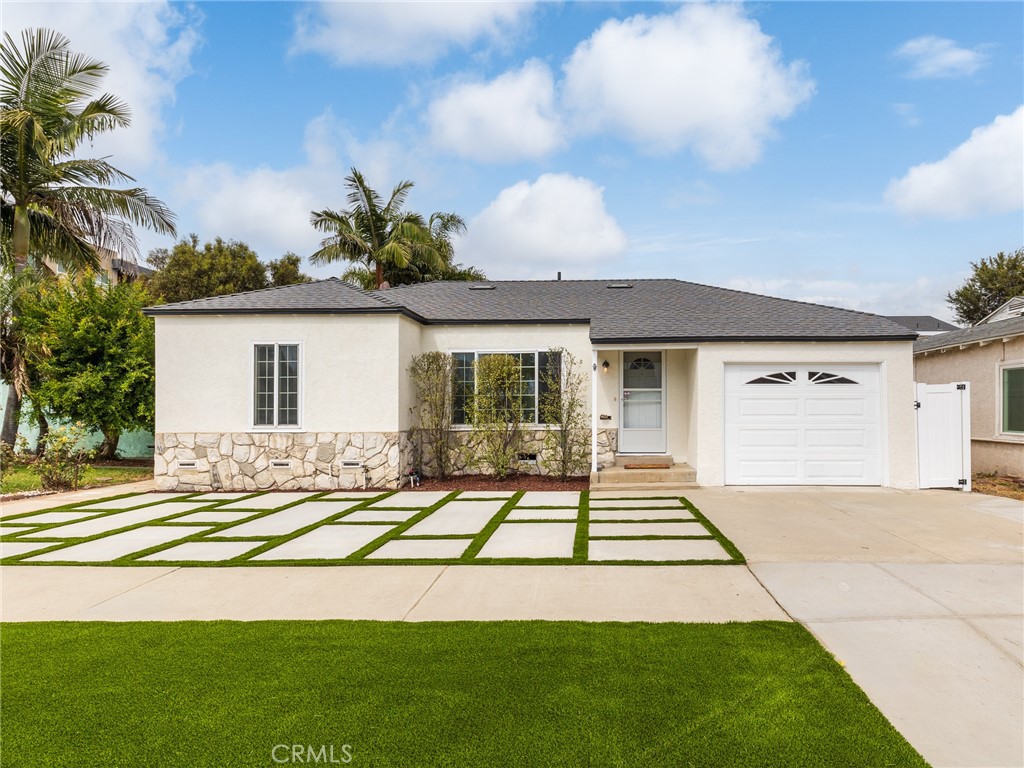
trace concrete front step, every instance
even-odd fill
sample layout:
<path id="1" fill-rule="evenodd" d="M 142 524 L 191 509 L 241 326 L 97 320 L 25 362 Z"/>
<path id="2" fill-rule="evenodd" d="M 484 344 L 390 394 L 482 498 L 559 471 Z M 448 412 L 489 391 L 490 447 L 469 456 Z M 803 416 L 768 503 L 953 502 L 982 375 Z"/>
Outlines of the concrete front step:
<path id="1" fill-rule="evenodd" d="M 628 465 L 662 465 L 666 464 L 675 466 L 676 462 L 672 456 L 663 454 L 616 454 L 615 461 L 615 467 L 620 468 L 624 468 Z"/>
<path id="2" fill-rule="evenodd" d="M 670 469 L 627 469 L 619 467 L 609 467 L 595 473 L 591 473 L 590 483 L 592 487 L 603 487 L 616 486 L 624 484 L 633 485 L 667 483 L 692 483 L 696 481 L 696 471 L 687 464 L 676 464 Z"/>

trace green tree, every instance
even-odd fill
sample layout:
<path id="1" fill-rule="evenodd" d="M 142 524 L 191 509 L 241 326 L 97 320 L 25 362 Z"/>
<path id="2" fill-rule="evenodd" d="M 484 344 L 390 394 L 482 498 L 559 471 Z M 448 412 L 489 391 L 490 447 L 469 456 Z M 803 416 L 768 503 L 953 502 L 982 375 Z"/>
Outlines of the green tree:
<path id="1" fill-rule="evenodd" d="M 571 476 L 577 476 L 585 473 L 590 461 L 590 426 L 587 411 L 587 379 L 581 360 L 563 348 L 550 349 L 546 357 L 548 363 L 540 372 L 540 409 L 541 421 L 550 427 L 545 434 L 541 464 L 549 473 L 554 474 L 564 480 Z"/>
<path id="2" fill-rule="evenodd" d="M 357 169 L 353 168 L 346 180 L 348 209 L 341 211 L 327 209 L 311 212 L 311 224 L 318 230 L 327 234 L 320 247 L 309 259 L 315 264 L 324 264 L 342 260 L 356 263 L 359 272 L 373 276 L 373 288 L 379 288 L 385 281 L 385 270 L 390 267 L 405 269 L 411 264 L 419 264 L 431 270 L 443 270 L 444 261 L 426 220 L 418 213 L 403 210 L 413 182 L 403 181 L 396 185 L 387 201 L 369 185 Z"/>
<path id="3" fill-rule="evenodd" d="M 293 252 L 288 252 L 279 259 L 270 261 L 266 267 L 269 279 L 269 285 L 275 287 L 310 282 L 312 278 L 301 272 L 301 257 Z"/>
<path id="4" fill-rule="evenodd" d="M 478 357 L 475 366 L 476 390 L 470 399 L 468 408 L 469 420 L 473 428 L 468 445 L 469 454 L 475 464 L 485 466 L 500 480 L 516 470 L 524 442 L 522 427 L 524 415 L 520 359 L 508 354 L 489 354 Z"/>
<path id="5" fill-rule="evenodd" d="M 77 281 L 61 280 L 45 286 L 19 304 L 17 321 L 29 344 L 38 354 L 29 362 L 33 402 L 53 416 L 69 422 L 81 422 L 85 427 L 102 432 L 104 438 L 98 454 L 103 458 L 113 458 L 121 432 L 137 429 L 152 429 L 154 416 L 154 322 L 142 314 L 142 308 L 153 303 L 153 297 L 137 281 L 105 287 L 86 277 Z"/>
<path id="6" fill-rule="evenodd" d="M 198 237 L 193 233 L 188 238 L 177 243 L 171 250 L 157 249 L 150 252 L 147 261 L 158 272 L 149 278 L 150 291 L 169 303 L 260 289 L 267 287 L 267 268 L 247 244 L 236 241 L 225 242 L 220 237 L 200 247 Z"/>
<path id="7" fill-rule="evenodd" d="M 971 262 L 972 274 L 959 288 L 947 294 L 947 302 L 953 310 L 958 321 L 965 325 L 975 325 L 1004 303 L 1015 296 L 1024 295 L 1024 249 L 1019 249 L 1010 254 L 999 252 L 994 257 L 984 258 L 977 262 Z"/>
<path id="8" fill-rule="evenodd" d="M 81 143 L 97 135 L 130 124 L 128 105 L 108 93 L 93 97 L 108 70 L 105 64 L 71 51 L 69 39 L 49 29 L 23 30 L 20 48 L 7 32 L 0 47 L 0 230 L 4 244 L 0 256 L 18 272 L 28 265 L 30 252 L 42 253 L 72 270 L 97 266 L 96 248 L 106 248 L 126 255 L 137 250 L 131 224 L 145 226 L 158 232 L 174 234 L 174 216 L 164 204 L 137 186 L 115 189 L 112 185 L 135 180 L 104 159 L 82 159 L 74 156 Z"/>

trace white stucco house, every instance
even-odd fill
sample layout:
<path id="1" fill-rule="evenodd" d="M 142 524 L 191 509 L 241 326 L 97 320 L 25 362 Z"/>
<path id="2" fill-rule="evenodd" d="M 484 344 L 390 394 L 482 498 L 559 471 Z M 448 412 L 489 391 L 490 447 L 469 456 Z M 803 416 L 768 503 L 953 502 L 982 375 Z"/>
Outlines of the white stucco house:
<path id="1" fill-rule="evenodd" d="M 415 354 L 439 350 L 455 355 L 462 387 L 473 387 L 473 359 L 489 352 L 516 353 L 521 361 L 525 390 L 535 392 L 539 356 L 557 346 L 586 361 L 591 379 L 592 470 L 600 471 L 622 458 L 659 456 L 693 468 L 698 484 L 874 485 L 909 488 L 917 486 L 912 345 L 917 334 L 881 316 L 672 280 L 438 282 L 365 292 L 334 278 L 317 282 L 152 307 L 157 343 L 156 479 L 161 489 L 333 488 L 362 482 L 393 488 L 410 466 L 415 389 L 406 371 Z"/>

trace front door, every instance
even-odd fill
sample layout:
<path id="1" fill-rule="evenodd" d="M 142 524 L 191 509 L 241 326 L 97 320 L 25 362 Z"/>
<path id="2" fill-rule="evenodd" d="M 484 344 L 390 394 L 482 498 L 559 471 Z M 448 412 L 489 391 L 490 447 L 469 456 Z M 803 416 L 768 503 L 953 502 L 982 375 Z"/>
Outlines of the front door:
<path id="1" fill-rule="evenodd" d="M 657 351 L 623 352 L 621 370 L 621 413 L 618 449 L 620 453 L 664 453 L 666 449 L 664 395 L 663 354 Z"/>

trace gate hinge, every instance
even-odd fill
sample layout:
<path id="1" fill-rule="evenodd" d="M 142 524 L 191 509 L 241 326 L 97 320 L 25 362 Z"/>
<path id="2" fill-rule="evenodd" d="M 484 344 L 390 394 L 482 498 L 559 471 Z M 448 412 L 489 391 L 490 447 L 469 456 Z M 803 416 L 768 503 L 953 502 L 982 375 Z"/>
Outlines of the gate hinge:
<path id="1" fill-rule="evenodd" d="M 919 401 L 915 401 L 914 404 L 914 409 L 916 410 L 921 408 L 921 402 Z"/>
<path id="2" fill-rule="evenodd" d="M 968 481 L 964 478 L 962 478 L 958 480 L 958 485 L 962 486 L 966 486 Z"/>
<path id="3" fill-rule="evenodd" d="M 956 389 L 960 391 L 964 391 L 967 387 L 966 383 L 961 383 L 956 385 Z"/>

